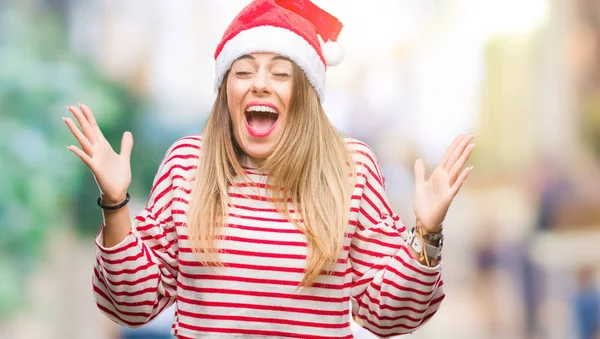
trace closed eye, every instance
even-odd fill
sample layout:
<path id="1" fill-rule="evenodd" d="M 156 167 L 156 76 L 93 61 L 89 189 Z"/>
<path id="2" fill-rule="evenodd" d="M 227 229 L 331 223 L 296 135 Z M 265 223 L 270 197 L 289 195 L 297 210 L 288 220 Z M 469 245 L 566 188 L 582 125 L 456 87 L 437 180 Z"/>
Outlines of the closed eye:
<path id="1" fill-rule="evenodd" d="M 235 72 L 235 75 L 238 76 L 247 76 L 251 74 L 251 72 L 243 71 L 242 71 Z"/>

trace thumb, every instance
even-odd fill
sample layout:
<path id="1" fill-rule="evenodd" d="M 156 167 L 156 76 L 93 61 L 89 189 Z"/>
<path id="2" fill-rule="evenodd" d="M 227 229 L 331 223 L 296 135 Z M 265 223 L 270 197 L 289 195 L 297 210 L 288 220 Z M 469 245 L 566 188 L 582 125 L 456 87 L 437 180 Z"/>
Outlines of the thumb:
<path id="1" fill-rule="evenodd" d="M 126 131 L 123 135 L 123 136 L 121 144 L 120 155 L 128 158 L 129 159 L 131 155 L 131 151 L 133 146 L 133 137 L 131 133 L 132 132 Z"/>
<path id="2" fill-rule="evenodd" d="M 426 180 L 426 169 L 424 161 L 421 159 L 416 159 L 414 168 L 415 174 L 415 184 L 419 184 L 425 182 Z"/>

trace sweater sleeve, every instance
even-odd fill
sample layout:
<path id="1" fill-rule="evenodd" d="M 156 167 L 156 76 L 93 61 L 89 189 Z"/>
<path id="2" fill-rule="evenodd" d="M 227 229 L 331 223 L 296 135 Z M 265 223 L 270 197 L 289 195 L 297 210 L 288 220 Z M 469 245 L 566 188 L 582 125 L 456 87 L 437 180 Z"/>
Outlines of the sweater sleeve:
<path id="1" fill-rule="evenodd" d="M 97 306 L 104 314 L 117 323 L 131 328 L 135 328 L 146 324 L 175 302 L 177 284 L 178 264 L 177 260 L 178 248 L 178 239 L 172 215 L 171 207 L 173 200 L 173 168 L 178 167 L 175 163 L 180 156 L 176 155 L 178 147 L 176 143 L 170 147 L 162 161 L 155 176 L 149 198 L 145 207 L 132 221 L 132 228 L 127 236 L 118 244 L 109 248 L 103 246 L 103 223 L 96 239 L 96 259 L 93 277 L 93 291 Z"/>
<path id="2" fill-rule="evenodd" d="M 400 219 L 391 209 L 385 191 L 384 178 L 375 154 L 366 146 L 361 152 L 362 156 L 359 165 L 363 168 L 364 187 L 358 212 L 358 222 L 351 243 L 349 255 L 352 268 L 352 283 L 351 295 L 353 316 L 357 323 L 380 337 L 386 337 L 411 333 L 424 324 L 435 314 L 445 296 L 441 274 L 441 263 L 434 267 L 426 267 L 413 258 L 405 245 L 407 231 Z"/>

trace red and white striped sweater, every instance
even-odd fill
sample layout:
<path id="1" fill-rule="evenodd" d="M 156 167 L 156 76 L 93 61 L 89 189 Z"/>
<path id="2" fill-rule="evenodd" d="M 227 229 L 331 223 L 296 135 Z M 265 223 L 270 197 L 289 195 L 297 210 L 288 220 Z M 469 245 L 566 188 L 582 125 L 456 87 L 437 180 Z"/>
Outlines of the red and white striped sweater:
<path id="1" fill-rule="evenodd" d="M 232 206 L 229 212 L 228 226 L 224 228 L 226 238 L 219 243 L 225 251 L 220 257 L 227 267 L 217 269 L 200 265 L 190 247 L 184 220 L 192 186 L 184 179 L 194 175 L 202 142 L 199 134 L 178 139 L 170 148 L 158 169 L 146 208 L 132 220 L 132 231 L 122 242 L 111 248 L 103 247 L 102 231 L 96 239 L 97 255 L 93 279 L 95 299 L 100 310 L 117 323 L 130 327 L 142 326 L 154 318 L 162 311 L 176 302 L 176 314 L 172 327 L 173 334 L 179 338 L 235 338 L 255 336 L 277 338 L 352 338 L 350 316 L 358 316 L 357 322 L 379 336 L 390 336 L 413 332 L 436 313 L 445 294 L 439 266 L 429 269 L 412 258 L 404 245 L 407 232 L 400 219 L 390 208 L 385 192 L 382 171 L 373 151 L 365 144 L 353 139 L 345 139 L 356 161 L 359 179 L 352 196 L 350 220 L 343 250 L 333 275 L 320 277 L 313 287 L 303 292 L 297 292 L 297 285 L 302 280 L 307 251 L 305 236 L 277 212 L 264 187 L 267 176 L 247 167 L 250 177 L 259 187 L 229 188 Z"/>

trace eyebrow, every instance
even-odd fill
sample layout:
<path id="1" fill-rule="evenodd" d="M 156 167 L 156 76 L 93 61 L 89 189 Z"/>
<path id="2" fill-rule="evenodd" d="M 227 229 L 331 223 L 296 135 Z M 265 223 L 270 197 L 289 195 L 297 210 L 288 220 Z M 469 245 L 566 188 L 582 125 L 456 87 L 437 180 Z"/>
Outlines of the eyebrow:
<path id="1" fill-rule="evenodd" d="M 290 59 L 284 56 L 279 55 L 275 55 L 275 56 L 271 58 L 271 62 L 272 61 L 280 60 L 291 61 Z M 249 54 L 245 54 L 238 58 L 238 60 L 245 59 L 255 60 L 255 58 L 251 55 Z"/>

